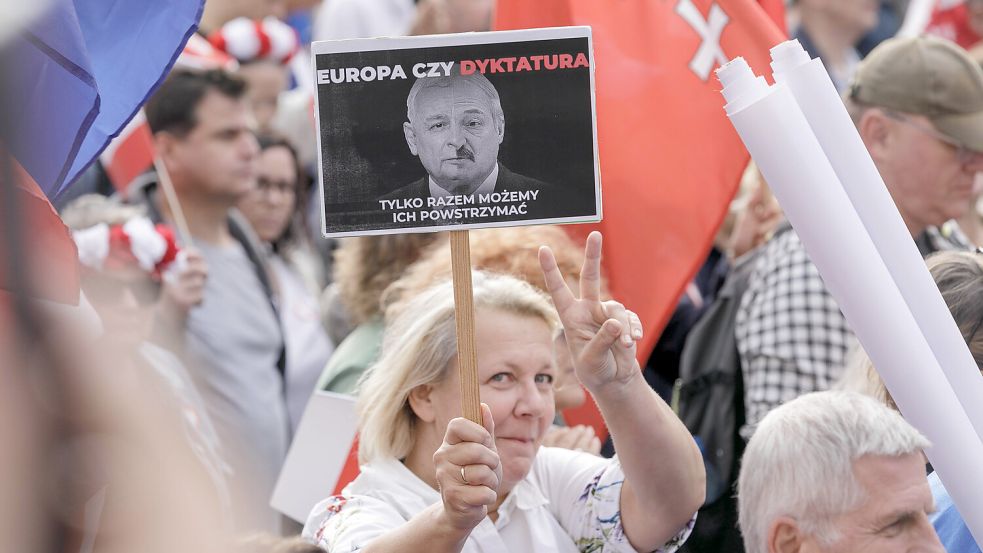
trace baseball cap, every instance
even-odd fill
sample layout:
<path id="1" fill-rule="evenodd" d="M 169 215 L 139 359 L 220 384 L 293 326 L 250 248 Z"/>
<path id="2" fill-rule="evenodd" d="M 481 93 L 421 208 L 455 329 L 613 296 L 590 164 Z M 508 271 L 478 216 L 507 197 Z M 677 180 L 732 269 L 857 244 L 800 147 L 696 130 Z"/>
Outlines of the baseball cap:
<path id="1" fill-rule="evenodd" d="M 926 117 L 930 119 L 939 131 L 957 140 L 970 149 L 983 152 L 983 71 L 964 49 L 945 39 L 925 36 L 914 38 L 887 39 L 875 48 L 861 63 L 854 76 L 849 91 L 850 98 L 862 103 Z"/>

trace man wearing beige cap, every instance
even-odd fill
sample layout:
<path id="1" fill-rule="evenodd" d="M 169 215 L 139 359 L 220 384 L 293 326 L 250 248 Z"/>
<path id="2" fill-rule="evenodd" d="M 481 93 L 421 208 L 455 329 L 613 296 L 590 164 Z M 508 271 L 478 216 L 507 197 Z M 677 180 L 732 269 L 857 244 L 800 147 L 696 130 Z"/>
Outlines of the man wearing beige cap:
<path id="1" fill-rule="evenodd" d="M 983 77 L 977 64 L 959 46 L 942 39 L 925 37 L 920 39 L 892 40 L 875 49 L 859 69 L 848 93 L 847 104 L 865 142 L 912 235 L 917 238 L 929 227 L 942 225 L 947 221 L 964 215 L 968 209 L 975 173 L 983 170 L 983 99 Z M 930 244 L 919 243 L 925 254 Z"/>
<path id="2" fill-rule="evenodd" d="M 923 255 L 939 250 L 970 246 L 950 221 L 968 211 L 976 173 L 983 169 L 983 73 L 962 48 L 942 39 L 924 37 L 912 39 L 891 39 L 881 44 L 861 63 L 845 96 L 846 105 L 907 227 Z M 769 410 L 802 394 L 829 388 L 840 376 L 854 338 L 836 302 L 829 293 L 795 232 L 784 232 L 766 244 L 748 283 L 737 317 L 735 331 L 744 376 L 746 424 L 741 433 L 747 440 L 758 423 Z"/>

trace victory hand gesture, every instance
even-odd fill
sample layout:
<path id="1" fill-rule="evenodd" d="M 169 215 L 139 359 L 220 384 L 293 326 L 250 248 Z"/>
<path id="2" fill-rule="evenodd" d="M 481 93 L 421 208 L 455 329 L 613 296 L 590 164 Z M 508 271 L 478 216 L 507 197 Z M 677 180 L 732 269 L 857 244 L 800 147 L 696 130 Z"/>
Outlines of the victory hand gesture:
<path id="1" fill-rule="evenodd" d="M 551 250 L 543 246 L 538 253 L 547 286 L 563 325 L 577 375 L 581 381 L 592 393 L 610 384 L 626 384 L 639 375 L 640 368 L 636 358 L 636 341 L 642 338 L 642 327 L 639 317 L 616 301 L 600 302 L 600 266 L 602 246 L 602 235 L 595 231 L 589 235 L 585 250 L 585 257 L 580 276 L 580 299 L 576 297 L 564 281 Z"/>

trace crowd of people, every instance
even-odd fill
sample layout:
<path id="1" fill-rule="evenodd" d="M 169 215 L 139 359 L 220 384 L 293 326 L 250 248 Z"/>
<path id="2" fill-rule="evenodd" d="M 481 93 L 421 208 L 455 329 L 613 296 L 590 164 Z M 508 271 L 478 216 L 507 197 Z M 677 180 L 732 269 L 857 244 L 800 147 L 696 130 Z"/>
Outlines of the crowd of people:
<path id="1" fill-rule="evenodd" d="M 42 491 L 25 514 L 0 499 L 0 529 L 22 519 L 23 543 L 55 543 L 57 548 L 106 551 L 349 552 L 610 552 L 981 551 L 923 451 L 932 444 L 904 418 L 753 163 L 701 270 L 688 285 L 650 357 L 637 359 L 645 322 L 613 296 L 601 267 L 602 235 L 576 240 L 559 226 L 523 226 L 470 232 L 481 424 L 462 418 L 449 239 L 445 233 L 377 235 L 327 240 L 321 237 L 310 57 L 303 46 L 311 40 L 489 30 L 495 3 L 490 0 L 207 0 L 196 38 L 208 41 L 221 62 L 201 68 L 178 63 L 143 107 L 160 165 L 115 189 L 97 162 L 58 207 L 79 251 L 82 305 L 68 312 L 44 305 L 50 351 L 47 357 L 0 346 L 4 363 L 57 368 L 0 387 L 0 429 L 23 438 L 21 454 L 0 457 L 0 469 L 16 475 L 13 498 Z M 983 370 L 983 46 L 980 0 L 967 0 L 928 29 L 959 29 L 958 37 L 891 38 L 904 18 L 906 1 L 798 0 L 788 4 L 790 35 L 823 61 L 978 366 Z M 294 522 L 270 506 L 270 498 L 310 396 L 319 390 L 356 396 L 359 475 L 337 495 L 325 494 L 306 519 Z M 724 312 L 733 365 L 725 396 L 730 454 L 722 462 L 711 439 L 680 413 L 679 393 L 691 394 L 690 365 L 714 334 L 699 324 Z M 566 422 L 563 412 L 594 402 L 608 432 Z M 33 411 L 12 391 L 20 387 L 44 390 L 45 402 Z M 17 412 L 32 412 L 24 428 L 9 424 Z"/>

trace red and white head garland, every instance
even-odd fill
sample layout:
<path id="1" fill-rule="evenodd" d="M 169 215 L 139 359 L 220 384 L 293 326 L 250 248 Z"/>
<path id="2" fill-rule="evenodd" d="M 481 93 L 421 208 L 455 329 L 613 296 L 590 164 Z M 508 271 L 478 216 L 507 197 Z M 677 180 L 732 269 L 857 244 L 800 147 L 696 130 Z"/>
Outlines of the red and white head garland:
<path id="1" fill-rule="evenodd" d="M 122 225 L 113 225 L 99 224 L 89 228 L 73 232 L 73 237 L 78 249 L 80 262 L 84 265 L 97 270 L 121 268 L 135 263 L 158 280 L 177 258 L 179 253 L 174 234 L 169 226 L 159 224 L 155 226 L 147 217 L 137 217 Z"/>
<path id="2" fill-rule="evenodd" d="M 262 60 L 267 60 L 286 65 L 298 50 L 300 45 L 296 31 L 287 24 L 272 16 L 260 21 L 242 17 L 230 21 L 209 36 L 209 40 L 216 49 L 229 55 L 243 63 Z"/>

